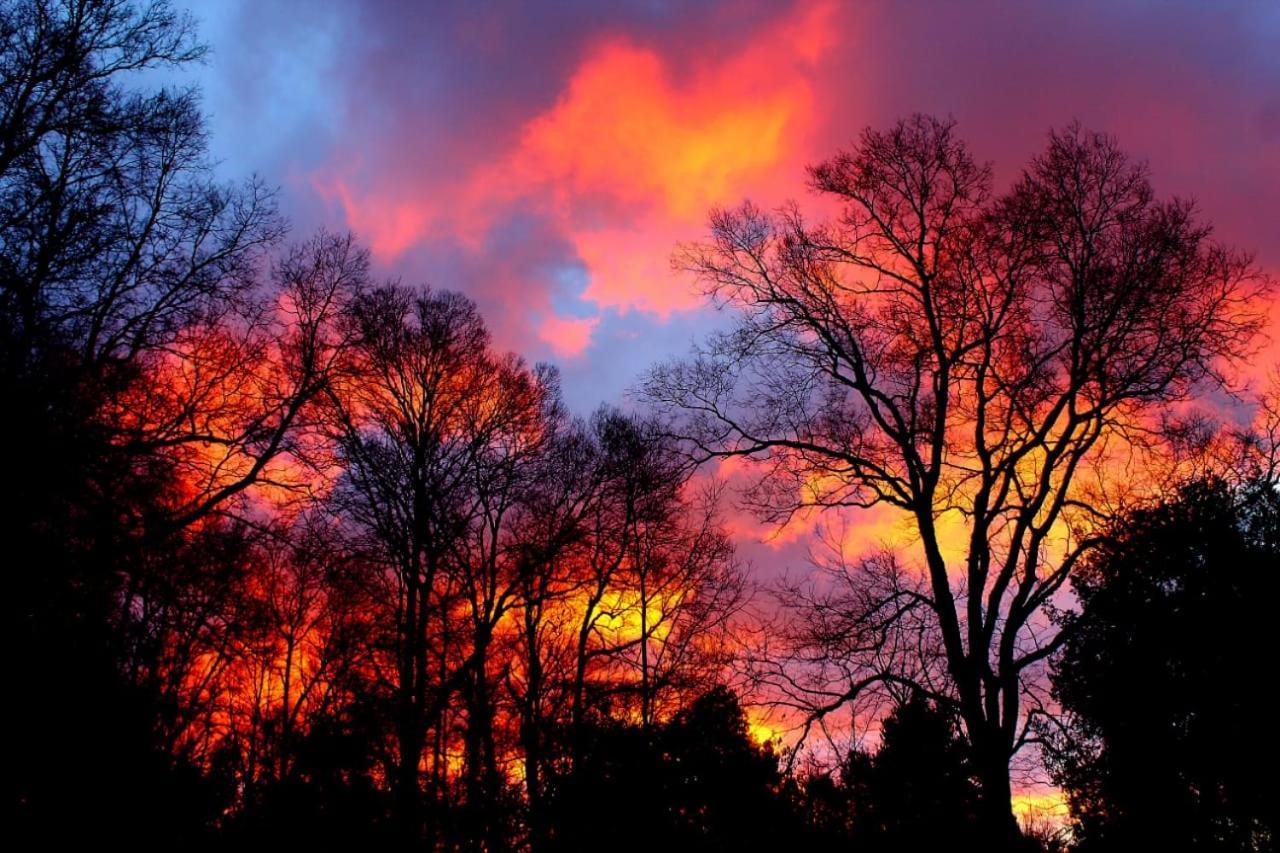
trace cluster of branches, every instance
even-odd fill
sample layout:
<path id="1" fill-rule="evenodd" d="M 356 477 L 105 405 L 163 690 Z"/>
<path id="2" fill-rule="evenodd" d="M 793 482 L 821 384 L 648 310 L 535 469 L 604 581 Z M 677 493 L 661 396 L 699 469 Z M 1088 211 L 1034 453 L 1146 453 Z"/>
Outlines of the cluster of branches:
<path id="1" fill-rule="evenodd" d="M 717 492 L 698 488 L 692 468 L 654 421 L 604 408 L 588 421 L 565 413 L 554 371 L 496 352 L 475 306 L 461 295 L 372 282 L 366 253 L 349 237 L 322 233 L 289 248 L 271 194 L 256 180 L 237 187 L 213 181 L 194 91 L 144 89 L 136 72 L 200 59 L 190 21 L 163 3 L 35 0 L 0 4 L 0 388 L 10 408 L 2 437 L 16 452 L 3 520 L 16 581 L 6 620 L 23 690 L 10 798 L 19 835 L 179 839 L 193 828 L 245 824 L 270 803 L 298 805 L 299 790 L 326 791 L 325 813 L 346 810 L 412 844 L 502 849 L 530 836 L 550 844 L 544 804 L 555 782 L 573 771 L 587 729 L 607 717 L 649 729 L 721 677 L 728 622 L 744 600 L 743 579 L 717 515 Z"/>
<path id="2" fill-rule="evenodd" d="M 572 765 L 573 732 L 605 706 L 646 726 L 670 712 L 679 698 L 715 680 L 724 662 L 721 635 L 743 600 L 743 582 L 716 514 L 714 493 L 697 494 L 689 482 L 693 472 L 654 423 L 605 409 L 586 422 L 565 416 L 554 373 L 493 352 L 475 306 L 456 294 L 383 287 L 356 294 L 349 306 L 350 365 L 327 394 L 328 466 L 340 471 L 328 503 L 353 550 L 371 567 L 385 630 L 374 641 L 373 685 L 393 698 L 394 753 L 388 772 L 402 823 L 417 834 L 424 802 L 436 812 L 463 803 L 466 836 L 500 847 L 509 833 L 497 817 L 513 771 L 508 765 L 517 751 L 527 794 L 531 832 L 539 832 L 545 780 Z M 462 791 L 452 791 L 454 757 L 462 759 Z"/>

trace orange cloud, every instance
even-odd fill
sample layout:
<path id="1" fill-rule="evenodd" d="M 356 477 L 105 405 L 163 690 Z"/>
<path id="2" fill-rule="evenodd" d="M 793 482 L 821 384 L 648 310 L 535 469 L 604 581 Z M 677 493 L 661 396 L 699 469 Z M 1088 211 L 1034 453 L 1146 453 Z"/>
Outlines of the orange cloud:
<path id="1" fill-rule="evenodd" d="M 681 74 L 657 52 L 617 39 L 603 41 L 581 64 L 552 108 L 525 124 L 519 147 L 506 171 L 504 183 L 544 188 L 553 211 L 562 220 L 591 276 L 584 297 L 604 307 L 650 311 L 663 316 L 701 304 L 685 282 L 674 281 L 667 262 L 675 243 L 698 235 L 709 207 L 735 201 L 749 191 L 777 188 L 780 196 L 791 191 L 792 175 L 815 121 L 812 67 L 831 46 L 833 4 L 813 4 L 800 18 L 760 32 L 735 55 Z"/>
<path id="2" fill-rule="evenodd" d="M 748 99 L 740 78 L 741 60 L 711 70 L 700 78 L 677 82 L 658 53 L 622 42 L 604 43 L 575 73 L 560 101 L 548 112 L 526 125 L 517 166 L 537 179 L 556 181 L 559 188 L 581 198 L 601 192 L 622 201 L 659 206 L 678 217 L 700 217 L 709 203 L 739 189 L 738 179 L 774 164 L 783 150 L 783 132 L 808 106 L 807 89 L 797 79 L 778 81 Z"/>
<path id="3" fill-rule="evenodd" d="M 425 235 L 433 214 L 422 201 L 400 201 L 383 194 L 375 193 L 356 195 L 348 185 L 347 179 L 341 176 L 315 176 L 312 182 L 314 189 L 325 201 L 337 201 L 343 211 L 348 226 L 367 242 L 374 256 L 385 261 L 393 260 Z"/>
<path id="4" fill-rule="evenodd" d="M 368 242 L 377 260 L 388 264 L 426 236 L 444 236 L 473 251 L 482 251 L 484 233 L 515 204 L 550 220 L 567 239 L 588 272 L 588 283 L 581 297 L 603 309 L 647 311 L 662 317 L 703 304 L 684 276 L 673 275 L 668 262 L 676 243 L 701 236 L 708 208 L 759 192 L 768 204 L 795 193 L 815 123 L 815 67 L 833 47 L 835 2 L 808 3 L 751 34 L 742 44 L 713 58 L 694 57 L 683 62 L 618 35 L 601 38 L 572 72 L 554 104 L 521 124 L 506 155 L 476 165 L 469 174 L 440 176 L 429 171 L 417 179 L 382 175 L 373 186 L 353 189 L 349 173 L 315 177 L 312 184 L 322 197 L 340 207 L 349 225 Z M 542 321 L 537 336 L 566 358 L 582 353 L 589 344 L 596 321 L 553 316 Z"/>
<path id="5" fill-rule="evenodd" d="M 567 357 L 577 357 L 589 346 L 592 333 L 599 321 L 599 317 L 577 318 L 564 318 L 551 314 L 542 321 L 539 330 L 539 338 L 547 343 L 558 356 Z"/>

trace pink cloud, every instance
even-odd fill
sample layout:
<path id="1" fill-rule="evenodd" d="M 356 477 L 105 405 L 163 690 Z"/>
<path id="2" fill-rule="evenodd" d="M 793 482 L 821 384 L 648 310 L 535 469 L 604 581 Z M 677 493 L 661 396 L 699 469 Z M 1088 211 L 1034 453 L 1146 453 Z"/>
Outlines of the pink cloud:
<path id="1" fill-rule="evenodd" d="M 575 318 L 563 318 L 553 313 L 544 318 L 539 327 L 539 337 L 550 346 L 556 355 L 567 358 L 580 356 L 590 344 L 592 332 L 599 323 L 599 317 Z"/>

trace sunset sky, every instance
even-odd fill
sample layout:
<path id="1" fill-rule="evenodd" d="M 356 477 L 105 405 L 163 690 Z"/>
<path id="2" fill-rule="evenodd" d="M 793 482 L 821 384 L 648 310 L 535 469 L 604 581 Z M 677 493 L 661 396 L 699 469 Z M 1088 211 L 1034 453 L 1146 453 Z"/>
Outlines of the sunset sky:
<path id="1" fill-rule="evenodd" d="M 4 528 L 27 561 L 12 594 L 21 740 L 9 778 L 19 838 L 115 836 L 149 847 L 281 839 L 436 850 L 581 849 L 636 823 L 651 848 L 871 848 L 1096 849 L 1272 843 L 1273 746 L 1232 735 L 1265 728 L 1266 702 L 1218 686 L 1248 680 L 1264 649 L 1280 494 L 1280 0 L 0 0 L 0 374 L 17 499 Z"/>
<path id="2" fill-rule="evenodd" d="M 256 171 L 281 189 L 282 206 L 300 235 L 319 225 L 352 229 L 372 248 L 379 272 L 466 293 L 478 301 L 500 344 L 562 367 L 569 402 L 582 413 L 621 395 L 653 360 L 681 352 L 717 322 L 685 277 L 669 271 L 674 244 L 702 236 L 707 208 L 749 198 L 766 207 L 807 195 L 802 168 L 847 144 L 859 131 L 916 111 L 953 115 L 978 156 L 994 162 L 998 181 L 1010 178 L 1054 126 L 1074 119 L 1115 134 L 1130 151 L 1150 161 L 1158 192 L 1195 196 L 1223 240 L 1255 250 L 1264 268 L 1280 271 L 1280 5 L 1270 0 L 1213 3 L 1134 0 L 1098 2 L 709 2 L 419 3 L 408 0 L 213 0 L 189 5 L 214 53 L 196 76 L 212 119 L 212 146 L 228 178 Z"/>
<path id="3" fill-rule="evenodd" d="M 706 2 L 420 3 L 409 0 L 212 0 L 188 5 L 213 53 L 204 67 L 182 79 L 200 85 L 211 120 L 212 149 L 228 179 L 256 172 L 281 189 L 281 205 L 301 238 L 318 226 L 352 230 L 372 249 L 377 274 L 464 292 L 477 301 L 499 345 L 560 366 L 568 403 L 584 415 L 603 402 L 626 403 L 625 393 L 655 361 L 680 354 L 724 319 L 706 305 L 689 279 L 669 268 L 676 243 L 703 237 L 708 208 L 749 199 L 769 208 L 793 198 L 820 211 L 805 185 L 804 167 L 849 144 L 861 130 L 918 111 L 953 116 L 978 157 L 993 162 L 998 183 L 1005 185 L 1042 145 L 1049 129 L 1074 120 L 1115 134 L 1130 152 L 1149 160 L 1158 193 L 1195 196 L 1220 239 L 1255 251 L 1261 267 L 1280 274 L 1280 6 L 1272 0 L 1209 3 L 1144 0 L 1057 2 Z M 732 507 L 729 520 L 742 554 L 762 582 L 807 565 L 816 517 L 779 531 Z M 840 538 L 857 537 L 859 551 L 912 538 L 904 517 L 888 507 L 862 512 Z M 1252 366 L 1261 379 L 1280 362 L 1280 310 L 1274 310 L 1272 339 Z"/>

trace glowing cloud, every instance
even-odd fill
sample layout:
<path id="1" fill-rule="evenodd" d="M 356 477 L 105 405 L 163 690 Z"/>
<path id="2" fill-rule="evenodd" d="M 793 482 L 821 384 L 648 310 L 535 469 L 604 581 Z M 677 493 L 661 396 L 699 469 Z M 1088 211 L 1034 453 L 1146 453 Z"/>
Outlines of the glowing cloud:
<path id="1" fill-rule="evenodd" d="M 393 260 L 423 237 L 433 216 L 424 203 L 400 201 L 376 194 L 356 196 L 350 188 L 346 179 L 340 176 L 315 176 L 312 181 L 314 190 L 325 200 L 339 202 L 348 226 L 366 240 L 374 256 L 385 261 Z"/>
<path id="2" fill-rule="evenodd" d="M 811 6 L 798 20 L 761 31 L 733 56 L 681 72 L 654 50 L 620 39 L 602 40 L 577 68 L 554 107 L 525 124 L 518 149 L 498 180 L 490 177 L 482 183 L 523 187 L 525 192 L 540 191 L 569 234 L 591 276 L 584 297 L 604 307 L 655 312 L 661 316 L 696 307 L 700 299 L 681 282 L 675 282 L 666 262 L 675 243 L 699 232 L 709 206 L 733 201 L 753 189 L 776 187 L 782 197 L 815 121 L 812 67 L 831 45 L 829 20 L 835 7 L 826 3 Z"/>
<path id="3" fill-rule="evenodd" d="M 595 38 L 563 82 L 554 102 L 517 124 L 506 151 L 474 162 L 460 173 L 442 175 L 432 168 L 364 165 L 312 175 L 311 186 L 369 244 L 377 261 L 389 265 L 425 241 L 443 239 L 475 255 L 485 250 L 484 235 L 518 209 L 550 222 L 586 269 L 586 287 L 577 297 L 599 309 L 649 312 L 665 320 L 674 311 L 697 309 L 702 301 L 683 278 L 672 273 L 668 260 L 676 243 L 700 235 L 709 208 L 757 191 L 776 202 L 795 192 L 816 122 L 814 89 L 817 65 L 834 44 L 834 3 L 814 3 L 762 25 L 725 50 L 708 50 L 706 56 L 678 56 L 619 33 Z M 558 316 L 546 303 L 535 305 L 536 338 L 567 359 L 588 349 L 599 318 Z"/>
<path id="4" fill-rule="evenodd" d="M 552 314 L 544 319 L 539 328 L 539 337 L 550 346 L 557 356 L 574 357 L 579 355 L 589 346 L 592 333 L 599 321 L 599 317 L 577 318 L 563 318 Z"/>

